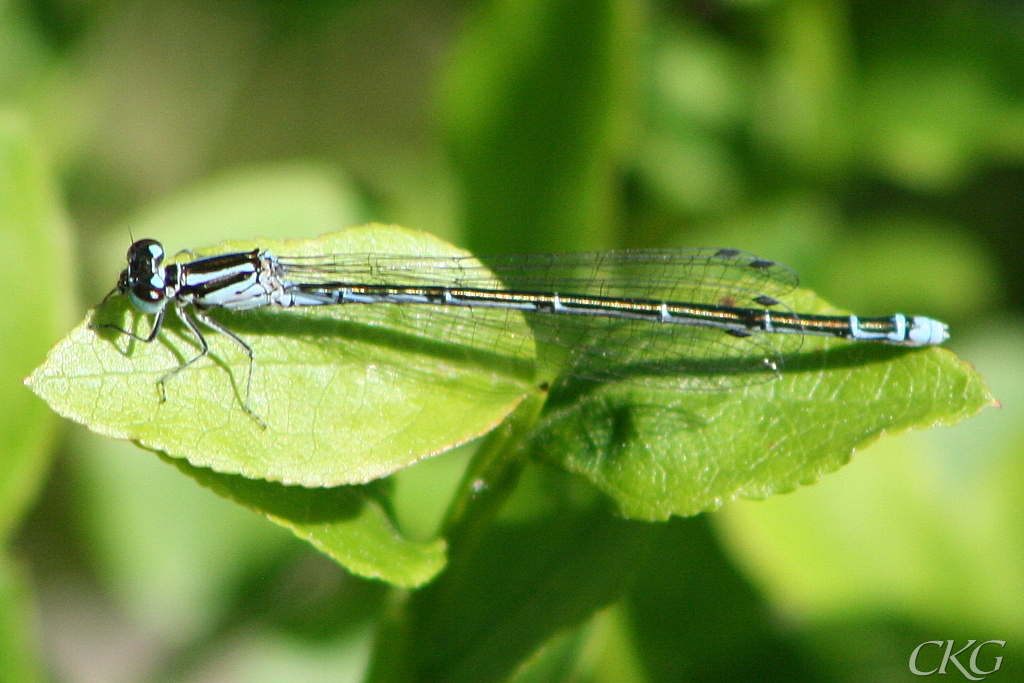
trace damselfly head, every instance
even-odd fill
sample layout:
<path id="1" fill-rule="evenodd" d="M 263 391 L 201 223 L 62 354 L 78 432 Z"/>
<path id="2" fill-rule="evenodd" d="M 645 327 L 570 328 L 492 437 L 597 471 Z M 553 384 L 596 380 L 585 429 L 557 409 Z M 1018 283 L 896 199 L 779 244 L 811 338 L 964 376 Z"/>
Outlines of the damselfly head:
<path id="1" fill-rule="evenodd" d="M 133 243 L 127 253 L 128 265 L 119 278 L 118 289 L 122 294 L 127 294 L 137 308 L 146 313 L 156 313 L 165 303 L 165 294 L 166 282 L 163 268 L 161 266 L 165 253 L 161 243 L 150 239 L 142 239 Z"/>

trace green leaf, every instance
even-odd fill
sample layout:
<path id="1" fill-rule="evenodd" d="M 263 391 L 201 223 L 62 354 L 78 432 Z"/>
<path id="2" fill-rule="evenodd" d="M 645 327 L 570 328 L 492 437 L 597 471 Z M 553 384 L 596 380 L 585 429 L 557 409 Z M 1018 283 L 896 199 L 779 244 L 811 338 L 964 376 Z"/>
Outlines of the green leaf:
<path id="1" fill-rule="evenodd" d="M 57 423 L 43 405 L 21 386 L 21 380 L 45 356 L 45 349 L 59 337 L 60 331 L 67 323 L 74 279 L 67 229 L 40 147 L 32 138 L 26 120 L 12 112 L 0 110 L 0 241 L 4 246 L 4 263 L 0 271 L 0 290 L 8 293 L 0 307 L 0 432 L 0 543 L 13 530 L 36 491 L 44 473 Z"/>
<path id="2" fill-rule="evenodd" d="M 212 354 L 165 381 L 166 400 L 161 400 L 160 379 L 198 353 L 196 343 L 172 317 L 154 344 L 135 341 L 114 331 L 90 329 L 90 317 L 61 341 L 27 382 L 57 412 L 105 436 L 132 440 L 143 446 L 215 471 L 314 487 L 368 482 L 488 432 L 532 389 L 534 347 L 527 323 L 500 310 L 448 316 L 419 307 L 328 306 L 289 309 L 270 307 L 244 313 L 216 311 L 212 314 L 247 341 L 256 354 L 254 371 L 249 385 L 249 362 L 243 350 L 225 335 L 207 333 Z M 234 242 L 195 252 L 201 255 L 266 248 L 278 254 L 301 255 L 352 253 L 424 255 L 466 255 L 435 237 L 395 227 L 372 225 L 334 233 L 314 240 Z M 124 297 L 114 297 L 96 313 L 96 322 L 126 325 L 145 335 L 152 321 L 130 309 Z M 265 427 L 243 409 L 247 404 Z"/>
<path id="3" fill-rule="evenodd" d="M 207 469 L 192 467 L 186 461 L 164 458 L 204 486 L 223 496 L 263 514 L 272 521 L 290 530 L 355 574 L 365 577 L 380 579 L 402 587 L 417 587 L 432 579 L 446 565 L 446 543 L 441 539 L 420 543 L 407 540 L 401 537 L 371 486 L 347 486 L 324 489 L 311 489 L 217 473 Z"/>
<path id="4" fill-rule="evenodd" d="M 817 486 L 759 504 L 732 504 L 716 516 L 721 537 L 731 553 L 769 594 L 779 610 L 816 625 L 883 613 L 893 620 L 921 624 L 925 629 L 952 628 L 965 632 L 1024 634 L 1024 498 L 1024 403 L 1014 399 L 1024 394 L 1024 329 L 1011 321 L 999 321 L 961 346 L 990 382 L 996 395 L 1007 399 L 1003 406 L 948 429 L 911 433 L 878 442 L 848 467 Z"/>
<path id="5" fill-rule="evenodd" d="M 685 393 L 671 390 L 671 379 L 644 387 L 621 384 L 600 386 L 550 408 L 533 435 L 533 451 L 589 479 L 617 502 L 622 513 L 630 518 L 656 520 L 715 509 L 734 497 L 761 498 L 809 484 L 846 463 L 855 449 L 866 445 L 882 434 L 959 422 L 994 401 L 978 374 L 945 348 L 910 349 L 871 344 L 806 338 L 799 353 L 787 357 L 782 378 L 721 392 Z M 798 312 L 837 312 L 808 291 L 800 291 L 785 302 Z"/>

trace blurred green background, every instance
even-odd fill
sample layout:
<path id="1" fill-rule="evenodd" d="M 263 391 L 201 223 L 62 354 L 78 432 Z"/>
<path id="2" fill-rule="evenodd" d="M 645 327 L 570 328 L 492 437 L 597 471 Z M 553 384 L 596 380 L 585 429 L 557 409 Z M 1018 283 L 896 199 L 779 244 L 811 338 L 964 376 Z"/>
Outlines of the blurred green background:
<path id="1" fill-rule="evenodd" d="M 631 247 L 715 246 L 747 249 L 795 267 L 806 285 L 841 306 L 869 315 L 901 311 L 934 316 L 951 323 L 951 348 L 980 370 L 1003 405 L 963 424 L 884 439 L 819 484 L 763 502 L 732 502 L 715 514 L 659 525 L 652 552 L 618 601 L 549 641 L 517 677 L 537 681 L 907 681 L 912 649 L 926 640 L 1007 640 L 1002 669 L 985 680 L 1021 680 L 1024 669 L 1024 168 L 1024 5 L 1010 1 L 648 0 L 351 0 L 334 2 L 155 0 L 0 0 L 0 405 L 0 660 L 1 681 L 361 681 L 389 589 L 348 574 L 277 527 L 199 487 L 151 455 L 61 423 L 20 383 L 57 339 L 114 284 L 131 234 L 159 238 L 172 251 L 231 238 L 311 236 L 373 219 L 428 230 L 481 254 Z M 467 456 L 462 448 L 396 475 L 397 512 L 407 534 L 428 535 Z M 510 526 L 531 519 L 528 495 L 504 519 Z M 985 650 L 978 666 L 991 670 L 996 650 Z"/>

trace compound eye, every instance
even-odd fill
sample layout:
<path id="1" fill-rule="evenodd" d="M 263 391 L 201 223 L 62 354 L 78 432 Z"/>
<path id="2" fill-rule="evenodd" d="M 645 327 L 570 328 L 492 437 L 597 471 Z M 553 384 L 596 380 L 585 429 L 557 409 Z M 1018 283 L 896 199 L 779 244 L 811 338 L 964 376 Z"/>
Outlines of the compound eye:
<path id="1" fill-rule="evenodd" d="M 137 271 L 143 270 L 154 271 L 159 267 L 165 255 L 162 245 L 157 241 L 150 239 L 143 239 L 135 242 L 131 245 L 127 253 L 127 260 L 131 269 Z"/>
<path id="2" fill-rule="evenodd" d="M 148 304 L 158 304 L 164 297 L 164 291 L 147 283 L 140 283 L 133 287 L 131 291 L 134 298 L 143 303 Z"/>
<path id="3" fill-rule="evenodd" d="M 147 283 L 137 283 L 129 290 L 129 297 L 132 302 L 138 309 L 147 314 L 155 314 L 161 310 L 166 304 L 164 289 L 155 287 Z"/>
<path id="4" fill-rule="evenodd" d="M 160 243 L 154 240 L 144 240 L 146 245 L 146 249 L 150 256 L 154 265 L 159 265 L 164 257 L 165 253 Z"/>

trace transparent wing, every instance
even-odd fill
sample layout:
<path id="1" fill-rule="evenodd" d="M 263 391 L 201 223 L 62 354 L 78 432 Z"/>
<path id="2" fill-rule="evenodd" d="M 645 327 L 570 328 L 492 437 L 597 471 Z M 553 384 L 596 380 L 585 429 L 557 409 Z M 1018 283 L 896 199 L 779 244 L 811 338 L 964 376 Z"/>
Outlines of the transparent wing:
<path id="1" fill-rule="evenodd" d="M 486 267 L 473 257 L 422 257 L 395 255 L 361 254 L 279 258 L 283 279 L 304 284 L 380 284 L 495 289 L 655 300 L 789 311 L 778 299 L 792 291 L 799 281 L 794 272 L 782 265 L 736 250 L 651 250 L 489 257 Z M 719 329 L 596 316 L 477 309 L 455 306 L 379 304 L 383 309 L 400 309 L 387 314 L 390 325 L 421 330 L 424 317 L 430 318 L 432 331 L 447 342 L 475 346 L 483 342 L 496 349 L 521 342 L 524 315 L 538 343 L 541 362 L 555 371 L 589 379 L 665 385 L 694 390 L 717 390 L 775 378 L 782 366 L 784 356 L 800 348 L 801 335 L 764 335 L 736 336 Z"/>
<path id="2" fill-rule="evenodd" d="M 728 303 L 731 292 L 765 295 L 773 298 L 786 295 L 798 285 L 797 275 L 786 266 L 736 250 L 676 250 L 666 249 L 481 257 L 425 257 L 371 254 L 341 254 L 322 256 L 279 258 L 284 276 L 298 282 L 327 284 L 335 282 L 458 287 L 496 287 L 527 291 L 547 291 L 616 297 L 649 298 L 707 303 Z"/>

